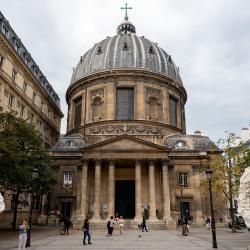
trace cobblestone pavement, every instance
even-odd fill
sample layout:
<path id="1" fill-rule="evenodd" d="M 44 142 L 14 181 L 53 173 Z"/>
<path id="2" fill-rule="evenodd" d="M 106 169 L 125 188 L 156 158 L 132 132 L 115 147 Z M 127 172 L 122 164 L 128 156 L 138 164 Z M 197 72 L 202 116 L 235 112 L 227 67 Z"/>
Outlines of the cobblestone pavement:
<path id="1" fill-rule="evenodd" d="M 57 230 L 49 228 L 35 228 L 32 235 L 32 246 L 27 249 L 34 250 L 68 250 L 89 249 L 100 250 L 98 249 L 111 250 L 168 250 L 205 250 L 212 249 L 211 232 L 206 230 L 203 228 L 193 228 L 188 236 L 182 236 L 180 230 L 166 231 L 160 231 L 162 230 L 140 233 L 142 232 L 136 230 L 124 231 L 124 235 L 119 235 L 116 231 L 112 237 L 106 237 L 104 231 L 92 231 L 92 245 L 82 246 L 82 235 L 81 231 L 75 231 L 71 230 L 70 235 L 63 236 L 59 236 Z M 217 230 L 218 249 L 227 250 L 247 250 L 247 246 L 250 246 L 250 232 L 243 230 L 236 233 L 232 234 L 229 229 L 221 228 Z M 0 249 L 8 250 L 17 249 L 17 233 L 0 231 Z"/>

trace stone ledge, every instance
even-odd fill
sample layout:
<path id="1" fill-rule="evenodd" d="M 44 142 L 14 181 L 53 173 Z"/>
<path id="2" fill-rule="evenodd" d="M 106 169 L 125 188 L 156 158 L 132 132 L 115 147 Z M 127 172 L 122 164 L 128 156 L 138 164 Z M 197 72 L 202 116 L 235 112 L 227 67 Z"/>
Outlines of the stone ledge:
<path id="1" fill-rule="evenodd" d="M 167 221 L 165 220 L 156 220 L 152 221 L 148 220 L 147 223 L 148 228 L 149 226 L 149 230 L 172 230 L 176 229 L 176 223 L 172 220 Z M 89 221 L 91 229 L 99 229 L 106 230 L 107 226 L 107 220 L 93 221 L 91 220 Z M 141 224 L 141 221 L 133 220 L 124 220 L 124 229 L 135 229 L 133 230 L 139 229 L 139 225 Z M 77 217 L 72 220 L 73 222 L 73 229 L 76 229 L 81 230 L 83 225 L 83 218 L 79 217 Z M 118 227 L 118 225 L 115 225 L 115 227 Z"/>

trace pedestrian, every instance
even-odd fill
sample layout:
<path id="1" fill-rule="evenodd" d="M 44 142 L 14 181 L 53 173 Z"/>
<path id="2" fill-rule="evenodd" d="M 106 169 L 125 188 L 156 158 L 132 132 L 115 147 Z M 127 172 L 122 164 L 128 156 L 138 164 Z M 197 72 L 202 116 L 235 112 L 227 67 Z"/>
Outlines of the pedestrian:
<path id="1" fill-rule="evenodd" d="M 19 241 L 18 250 L 24 250 L 26 246 L 27 236 L 27 230 L 29 230 L 29 227 L 26 220 L 24 219 L 23 218 L 22 224 L 19 225 Z"/>
<path id="2" fill-rule="evenodd" d="M 65 228 L 64 227 L 64 221 L 63 217 L 60 217 L 59 220 L 59 235 L 64 235 Z"/>
<path id="3" fill-rule="evenodd" d="M 148 232 L 148 231 L 146 223 L 146 219 L 145 214 L 143 217 L 141 229 L 142 229 L 142 231 L 143 233 L 145 228 L 146 232 Z"/>
<path id="4" fill-rule="evenodd" d="M 182 223 L 182 221 L 180 217 L 179 217 L 177 221 L 177 224 L 179 227 Z"/>
<path id="5" fill-rule="evenodd" d="M 118 222 L 119 224 L 119 228 L 120 234 L 122 234 L 124 226 L 124 221 L 122 216 L 121 215 Z"/>
<path id="6" fill-rule="evenodd" d="M 64 234 L 68 234 L 67 235 L 69 234 L 69 229 L 71 225 L 71 222 L 69 217 L 68 217 L 64 219 Z"/>
<path id="7" fill-rule="evenodd" d="M 112 215 L 107 223 L 108 234 L 105 236 L 112 236 L 113 232 L 114 222 L 114 218 Z"/>
<path id="8" fill-rule="evenodd" d="M 182 222 L 182 235 L 183 235 L 187 236 L 189 232 L 189 228 L 188 219 L 185 215 Z"/>
<path id="9" fill-rule="evenodd" d="M 210 230 L 211 222 L 210 218 L 208 217 L 206 217 L 205 222 L 205 223 L 207 230 Z"/>
<path id="10" fill-rule="evenodd" d="M 83 230 L 84 235 L 83 240 L 83 245 L 86 245 L 86 239 L 88 236 L 88 244 L 92 244 L 90 240 L 91 240 L 91 237 L 89 231 L 89 220 L 87 216 L 84 221 Z"/>
<path id="11" fill-rule="evenodd" d="M 238 217 L 237 215 L 235 220 L 236 222 L 236 229 L 241 230 L 240 226 L 240 222 Z"/>

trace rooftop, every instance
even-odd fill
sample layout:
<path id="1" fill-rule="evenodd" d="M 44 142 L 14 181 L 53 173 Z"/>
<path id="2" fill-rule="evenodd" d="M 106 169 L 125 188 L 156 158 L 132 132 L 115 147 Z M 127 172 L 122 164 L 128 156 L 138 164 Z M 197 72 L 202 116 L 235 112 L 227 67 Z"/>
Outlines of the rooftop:
<path id="1" fill-rule="evenodd" d="M 44 75 L 39 68 L 39 67 L 35 62 L 30 54 L 23 44 L 21 40 L 17 35 L 11 26 L 8 21 L 0 11 L 0 33 L 2 33 L 9 42 L 24 63 L 42 88 L 48 95 L 52 101 L 56 104 L 56 105 L 60 110 L 60 99 L 55 91 Z"/>

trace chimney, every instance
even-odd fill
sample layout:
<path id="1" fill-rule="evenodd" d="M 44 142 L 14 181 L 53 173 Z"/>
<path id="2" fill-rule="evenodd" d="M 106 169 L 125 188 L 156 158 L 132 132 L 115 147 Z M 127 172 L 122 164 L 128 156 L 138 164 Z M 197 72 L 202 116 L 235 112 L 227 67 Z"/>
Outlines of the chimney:
<path id="1" fill-rule="evenodd" d="M 194 133 L 195 136 L 202 136 L 202 132 L 200 130 L 196 130 Z"/>
<path id="2" fill-rule="evenodd" d="M 250 140 L 250 133 L 249 128 L 242 128 L 241 134 L 242 140 L 243 143 L 247 141 L 249 138 Z"/>

